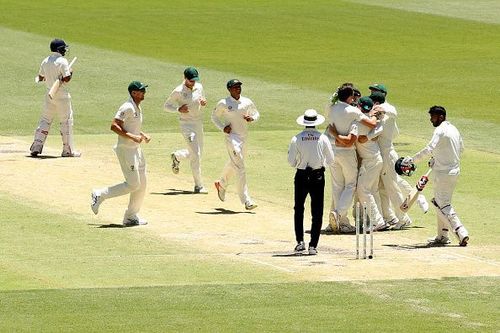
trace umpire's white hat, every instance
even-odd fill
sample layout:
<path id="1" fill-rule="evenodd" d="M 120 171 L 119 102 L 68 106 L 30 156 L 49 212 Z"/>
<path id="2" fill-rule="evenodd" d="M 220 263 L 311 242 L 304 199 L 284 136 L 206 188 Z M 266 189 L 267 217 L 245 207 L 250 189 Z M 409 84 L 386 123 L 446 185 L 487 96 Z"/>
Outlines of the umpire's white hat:
<path id="1" fill-rule="evenodd" d="M 299 125 L 308 126 L 316 126 L 321 124 L 325 121 L 325 117 L 321 115 L 318 114 L 316 110 L 312 109 L 307 109 L 304 113 L 304 115 L 298 117 L 296 121 Z"/>

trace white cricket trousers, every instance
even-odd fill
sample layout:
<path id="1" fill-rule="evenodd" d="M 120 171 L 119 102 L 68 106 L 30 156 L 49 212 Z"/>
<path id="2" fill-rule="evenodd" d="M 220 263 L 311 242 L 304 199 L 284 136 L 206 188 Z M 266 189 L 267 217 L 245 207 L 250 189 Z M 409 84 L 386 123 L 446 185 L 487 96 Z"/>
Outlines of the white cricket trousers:
<path id="1" fill-rule="evenodd" d="M 384 223 L 384 220 L 380 212 L 376 199 L 378 196 L 380 175 L 383 167 L 383 161 L 381 156 L 378 155 L 373 158 L 367 159 L 366 158 L 362 159 L 361 164 L 359 169 L 357 186 L 356 190 L 359 202 L 363 205 L 367 203 L 367 212 L 369 212 L 371 217 L 370 223 L 375 226 Z"/>
<path id="2" fill-rule="evenodd" d="M 389 221 L 396 217 L 402 222 L 409 222 L 410 220 L 408 214 L 401 211 L 400 207 L 405 198 L 401 189 L 402 187 L 409 192 L 413 188 L 397 174 L 394 167 L 396 162 L 399 157 L 394 149 L 382 152 L 383 162 L 383 166 L 381 174 L 381 180 L 379 186 L 379 190 L 382 213 L 385 220 Z"/>
<path id="3" fill-rule="evenodd" d="M 439 207 L 435 207 L 437 212 L 437 228 L 438 236 L 448 236 L 449 225 L 454 232 L 463 226 L 451 203 L 453 193 L 459 177 L 459 168 L 450 172 L 446 171 L 433 171 L 434 193 L 434 200 Z"/>
<path id="4" fill-rule="evenodd" d="M 44 109 L 35 132 L 34 141 L 31 147 L 31 152 L 35 151 L 41 153 L 53 121 L 56 116 L 58 117 L 60 124 L 60 132 L 62 137 L 63 147 L 63 153 L 70 153 L 75 152 L 73 140 L 73 112 L 70 94 L 63 95 L 59 94 L 56 95 L 55 99 L 51 99 L 46 93 L 44 105 Z"/>
<path id="5" fill-rule="evenodd" d="M 203 125 L 201 121 L 197 122 L 181 122 L 180 125 L 181 132 L 187 144 L 187 149 L 181 149 L 174 152 L 174 154 L 178 160 L 189 159 L 195 186 L 199 187 L 203 187 L 203 183 L 201 175 L 201 159 L 203 151 L 203 138 L 204 134 L 203 129 Z"/>
<path id="6" fill-rule="evenodd" d="M 123 174 L 125 178 L 125 182 L 105 188 L 100 190 L 102 199 L 107 199 L 128 194 L 130 193 L 128 208 L 125 213 L 124 218 L 134 218 L 140 210 L 145 196 L 147 182 L 146 173 L 146 162 L 141 148 L 132 147 L 132 148 L 118 146 L 114 149 L 118 158 Z"/>
<path id="7" fill-rule="evenodd" d="M 241 203 L 245 204 L 246 202 L 251 201 L 248 190 L 244 160 L 246 153 L 246 145 L 243 139 L 235 135 L 230 134 L 226 135 L 225 142 L 229 157 L 229 159 L 224 168 L 220 180 L 219 180 L 223 188 L 227 188 L 230 179 L 236 172 L 238 191 L 238 193 Z"/>
<path id="8" fill-rule="evenodd" d="M 341 217 L 347 217 L 348 210 L 352 203 L 356 187 L 358 172 L 358 163 L 355 149 L 334 149 L 335 158 L 334 164 L 330 166 L 331 177 L 332 181 L 332 196 L 331 211 L 336 210 Z"/>

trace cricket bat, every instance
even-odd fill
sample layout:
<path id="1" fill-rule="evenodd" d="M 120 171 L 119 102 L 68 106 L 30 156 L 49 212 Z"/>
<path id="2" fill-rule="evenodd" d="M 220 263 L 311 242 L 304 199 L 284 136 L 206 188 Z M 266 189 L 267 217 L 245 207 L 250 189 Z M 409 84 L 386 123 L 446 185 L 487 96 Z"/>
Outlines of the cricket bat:
<path id="1" fill-rule="evenodd" d="M 57 79 L 53 84 L 48 93 L 48 95 L 52 100 L 60 87 L 62 83 L 61 79 Z M 74 57 L 70 64 L 69 65 L 70 70 L 78 57 Z"/>
<path id="2" fill-rule="evenodd" d="M 407 212 L 412 206 L 416 200 L 418 196 L 423 189 L 428 180 L 428 176 L 429 176 L 432 170 L 433 169 L 429 169 L 425 174 L 426 175 L 422 176 L 415 186 L 406 197 L 402 204 L 401 204 L 400 208 L 402 212 Z"/>

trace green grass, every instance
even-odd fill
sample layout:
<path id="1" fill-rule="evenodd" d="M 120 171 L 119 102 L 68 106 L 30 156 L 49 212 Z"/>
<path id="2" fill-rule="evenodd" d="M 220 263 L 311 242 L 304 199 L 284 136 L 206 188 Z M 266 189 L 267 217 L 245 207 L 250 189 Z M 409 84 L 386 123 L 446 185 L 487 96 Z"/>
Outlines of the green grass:
<path id="1" fill-rule="evenodd" d="M 145 113 L 144 130 L 154 133 L 154 140 L 146 149 L 151 173 L 163 169 L 167 152 L 182 143 L 176 117 L 161 110 L 164 100 L 181 79 L 184 66 L 198 66 L 209 100 L 207 115 L 220 97 L 226 96 L 225 81 L 238 76 L 244 83 L 243 94 L 254 99 L 263 117 L 251 127 L 248 172 L 251 193 L 261 202 L 291 207 L 293 170 L 286 165 L 286 150 L 291 136 L 299 130 L 294 119 L 310 106 L 321 111 L 335 87 L 345 81 L 354 81 L 366 94 L 368 83 L 383 82 L 389 87 L 389 100 L 399 108 L 402 134 L 396 145 L 401 155 L 412 154 L 424 146 L 433 131 L 426 112 L 432 104 L 442 104 L 449 110 L 449 118 L 462 132 L 467 150 L 462 162 L 462 174 L 454 198 L 454 205 L 473 238 L 472 245 L 498 245 L 498 164 L 500 160 L 499 114 L 494 105 L 500 74 L 498 37 L 500 30 L 492 1 L 474 2 L 475 9 L 466 1 L 426 2 L 421 9 L 404 0 L 386 2 L 344 1 L 255 1 L 228 4 L 224 1 L 192 1 L 188 3 L 156 0 L 142 4 L 126 1 L 45 2 L 0 0 L 0 35 L 4 108 L 0 115 L 0 135 L 21 136 L 29 142 L 40 113 L 44 89 L 32 83 L 40 62 L 47 55 L 49 41 L 57 35 L 72 45 L 70 57 L 78 56 L 72 88 L 78 146 L 85 151 L 113 145 L 115 139 L 108 126 L 118 106 L 127 98 L 126 85 L 134 78 L 151 84 L 144 105 Z M 88 225 L 88 216 L 55 213 L 30 201 L 0 193 L 2 232 L 0 238 L 0 331 L 312 331 L 445 331 L 499 331 L 498 278 L 483 278 L 352 283 L 288 283 L 294 277 L 268 269 L 216 257 L 200 260 L 200 254 L 184 255 L 180 244 L 169 244 L 142 229 L 95 228 Z M 205 116 L 207 136 L 204 160 L 204 177 L 208 180 L 219 175 L 226 157 L 222 137 Z M 409 231 L 425 238 L 435 228 L 433 212 L 417 221 L 426 227 Z M 60 146 L 60 136 L 51 134 L 48 145 Z M 425 191 L 431 194 L 432 182 Z"/>
<path id="2" fill-rule="evenodd" d="M 494 331 L 499 328 L 496 316 L 499 309 L 494 297 L 499 291 L 497 278 L 478 279 L 448 279 L 440 281 L 412 281 L 384 282 L 362 285 L 349 283 L 267 284 L 180 286 L 141 288 L 34 290 L 3 292 L 0 307 L 3 315 L 10 320 L 0 322 L 0 331 L 28 331 L 27 323 L 41 331 L 104 332 L 168 331 L 237 332 L 330 332 L 334 331 L 367 332 L 379 331 L 390 332 L 439 332 L 452 328 L 461 332 Z M 417 282 L 424 292 L 408 287 Z"/>

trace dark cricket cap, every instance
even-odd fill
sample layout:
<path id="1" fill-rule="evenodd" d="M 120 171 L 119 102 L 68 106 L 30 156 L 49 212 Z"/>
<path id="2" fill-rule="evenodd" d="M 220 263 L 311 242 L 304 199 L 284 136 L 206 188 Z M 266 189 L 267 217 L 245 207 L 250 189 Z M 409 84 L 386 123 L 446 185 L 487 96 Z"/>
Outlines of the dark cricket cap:
<path id="1" fill-rule="evenodd" d="M 134 91 L 145 91 L 148 86 L 143 83 L 139 81 L 132 81 L 128 86 L 128 90 L 129 92 Z"/>
<path id="2" fill-rule="evenodd" d="M 380 84 L 376 83 L 369 86 L 369 89 L 374 90 L 380 91 L 384 93 L 385 94 L 387 94 L 387 89 L 385 85 L 384 84 Z"/>
<path id="3" fill-rule="evenodd" d="M 363 96 L 358 100 L 358 104 L 364 112 L 368 112 L 372 109 L 374 104 L 371 98 L 367 96 Z"/>
<path id="4" fill-rule="evenodd" d="M 237 79 L 231 79 L 233 80 L 229 80 L 226 85 L 227 89 L 231 88 L 231 87 L 239 85 L 241 86 L 242 84 L 242 82 Z"/>
<path id="5" fill-rule="evenodd" d="M 196 68 L 192 67 L 187 67 L 184 71 L 184 77 L 189 80 L 199 81 L 199 74 Z"/>

